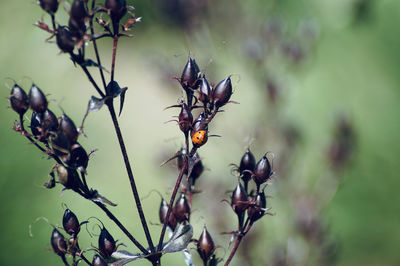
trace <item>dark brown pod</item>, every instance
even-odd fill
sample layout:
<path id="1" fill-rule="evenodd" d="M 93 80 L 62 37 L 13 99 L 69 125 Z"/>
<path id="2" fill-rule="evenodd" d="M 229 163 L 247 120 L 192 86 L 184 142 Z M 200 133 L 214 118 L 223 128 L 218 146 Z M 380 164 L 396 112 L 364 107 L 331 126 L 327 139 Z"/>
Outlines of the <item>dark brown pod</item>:
<path id="1" fill-rule="evenodd" d="M 71 146 L 70 153 L 69 157 L 66 163 L 71 167 L 74 168 L 81 168 L 86 169 L 88 164 L 89 158 L 86 151 L 85 150 L 79 143 L 76 143 Z"/>
<path id="2" fill-rule="evenodd" d="M 63 235 L 55 228 L 54 228 L 50 239 L 53 250 L 56 254 L 62 257 L 64 257 L 67 251 L 67 244 Z"/>
<path id="3" fill-rule="evenodd" d="M 21 87 L 16 84 L 12 88 L 10 96 L 10 102 L 12 109 L 20 115 L 22 116 L 29 108 L 29 101 L 28 97 L 26 93 Z"/>
<path id="4" fill-rule="evenodd" d="M 105 6 L 110 12 L 110 16 L 113 21 L 118 22 L 119 22 L 122 17 L 127 13 L 126 1 L 124 0 L 106 0 L 105 5 Z"/>
<path id="5" fill-rule="evenodd" d="M 244 182 L 248 182 L 251 178 L 251 172 L 253 172 L 255 168 L 256 162 L 255 158 L 251 151 L 248 148 L 247 150 L 243 156 L 242 156 L 240 164 L 238 169 Z"/>
<path id="6" fill-rule="evenodd" d="M 93 256 L 92 265 L 95 266 L 107 266 L 108 264 L 106 262 L 100 255 L 96 254 Z"/>
<path id="7" fill-rule="evenodd" d="M 37 138 L 41 136 L 41 130 L 42 132 L 41 125 L 41 120 L 42 122 L 41 116 L 40 114 L 34 111 L 32 113 L 30 127 L 32 135 L 36 137 Z"/>
<path id="8" fill-rule="evenodd" d="M 180 171 L 183 167 L 185 162 L 186 150 L 183 146 L 179 152 L 178 151 L 177 162 L 177 166 Z M 187 166 L 184 173 L 185 174 L 187 175 L 188 173 Z"/>
<path id="9" fill-rule="evenodd" d="M 207 130 L 208 127 L 204 113 L 200 113 L 199 115 L 193 123 L 192 125 L 191 134 L 191 138 L 193 138 L 194 134 L 199 131 L 203 130 Z"/>
<path id="10" fill-rule="evenodd" d="M 79 134 L 75 125 L 73 121 L 65 114 L 63 114 L 59 119 L 59 132 L 64 135 L 68 139 L 71 144 L 73 144 L 77 141 Z"/>
<path id="11" fill-rule="evenodd" d="M 46 138 L 47 137 L 49 136 L 49 132 L 56 132 L 58 128 L 58 120 L 56 116 L 51 110 L 47 109 L 42 115 L 41 118 L 42 118 L 41 122 L 41 126 L 43 130 L 46 134 Z"/>
<path id="12" fill-rule="evenodd" d="M 228 77 L 220 82 L 216 85 L 213 91 L 213 101 L 217 109 L 218 108 L 219 108 L 226 104 L 229 100 L 232 94 L 232 86 L 230 77 Z"/>
<path id="13" fill-rule="evenodd" d="M 199 160 L 194 164 L 190 177 L 190 182 L 192 186 L 194 186 L 197 179 L 200 177 L 204 170 L 204 168 L 203 164 L 201 160 Z"/>
<path id="14" fill-rule="evenodd" d="M 58 46 L 62 51 L 66 53 L 70 53 L 74 50 L 75 44 L 75 42 L 73 36 L 69 30 L 64 26 L 60 26 L 57 28 L 56 35 L 56 42 Z"/>
<path id="15" fill-rule="evenodd" d="M 182 86 L 185 90 L 194 86 L 199 72 L 199 68 L 194 60 L 189 56 L 188 59 L 181 76 L 181 84 Z"/>
<path id="16" fill-rule="evenodd" d="M 60 156 L 64 156 L 68 155 L 71 147 L 71 144 L 67 137 L 60 132 L 59 132 L 54 136 L 50 135 L 49 141 L 56 155 Z"/>
<path id="17" fill-rule="evenodd" d="M 231 200 L 231 204 L 232 208 L 236 214 L 240 215 L 249 207 L 247 194 L 244 188 L 240 182 L 238 182 L 238 184 L 235 189 L 232 193 Z"/>
<path id="18" fill-rule="evenodd" d="M 210 102 L 211 98 L 211 94 L 212 92 L 211 87 L 208 82 L 206 78 L 204 77 L 202 77 L 200 81 L 199 97 L 199 101 L 200 101 L 204 104 Z"/>
<path id="19" fill-rule="evenodd" d="M 34 84 L 33 83 L 29 92 L 29 103 L 32 110 L 38 113 L 42 113 L 47 109 L 48 103 L 46 97 L 42 91 Z"/>
<path id="20" fill-rule="evenodd" d="M 105 227 L 104 226 L 101 230 L 101 232 L 98 240 L 99 250 L 102 256 L 106 259 L 110 258 L 112 254 L 112 253 L 116 251 L 116 243 L 114 239 Z"/>
<path id="21" fill-rule="evenodd" d="M 193 116 L 190 109 L 189 108 L 186 103 L 182 101 L 181 106 L 181 111 L 178 117 L 179 126 L 182 132 L 186 134 L 188 134 L 188 133 L 191 128 L 193 120 Z"/>
<path id="22" fill-rule="evenodd" d="M 189 220 L 190 214 L 190 206 L 188 201 L 185 195 L 183 194 L 182 194 L 175 204 L 174 209 L 174 211 L 175 217 L 178 223 L 187 220 Z"/>
<path id="23" fill-rule="evenodd" d="M 71 210 L 67 209 L 66 209 L 63 216 L 63 227 L 66 232 L 70 235 L 73 236 L 77 236 L 80 231 L 80 225 L 78 219 L 74 213 Z"/>
<path id="24" fill-rule="evenodd" d="M 48 13 L 51 14 L 57 13 L 56 12 L 58 8 L 58 0 L 39 0 L 39 3 L 42 9 Z"/>
<path id="25" fill-rule="evenodd" d="M 197 243 L 197 250 L 200 256 L 204 263 L 206 263 L 210 258 L 213 254 L 215 250 L 215 246 L 211 236 L 207 230 L 205 226 L 204 226 L 202 234 L 201 234 Z"/>
<path id="26" fill-rule="evenodd" d="M 253 177 L 253 179 L 258 186 L 264 183 L 270 178 L 272 174 L 272 170 L 271 165 L 266 155 L 266 153 L 257 163 L 255 167 L 254 173 L 252 177 Z"/>
<path id="27" fill-rule="evenodd" d="M 71 32 L 72 36 L 78 39 L 82 39 L 82 38 L 86 31 L 86 26 L 84 21 L 82 20 L 76 20 L 71 17 L 69 20 L 68 24 L 70 32 Z"/>
<path id="28" fill-rule="evenodd" d="M 261 191 L 254 199 L 254 206 L 249 207 L 247 210 L 248 216 L 250 220 L 251 223 L 253 223 L 259 219 L 264 216 L 266 205 L 266 197 L 263 191 Z"/>
<path id="29" fill-rule="evenodd" d="M 159 215 L 160 223 L 163 224 L 164 224 L 167 214 L 168 209 L 168 205 L 166 201 L 163 199 L 162 199 L 159 210 Z M 168 220 L 167 225 L 172 231 L 174 231 L 176 227 L 177 223 L 174 213 L 172 211 Z"/>
<path id="30" fill-rule="evenodd" d="M 88 15 L 83 0 L 74 0 L 71 6 L 70 13 L 70 18 L 77 22 L 79 21 L 83 21 Z"/>
<path id="31" fill-rule="evenodd" d="M 83 188 L 83 185 L 81 180 L 80 180 L 78 172 L 76 170 L 69 168 L 67 168 L 61 165 L 57 165 L 56 169 L 59 183 L 60 183 L 65 186 L 66 189 L 71 189 L 75 191 L 79 191 L 79 189 Z"/>

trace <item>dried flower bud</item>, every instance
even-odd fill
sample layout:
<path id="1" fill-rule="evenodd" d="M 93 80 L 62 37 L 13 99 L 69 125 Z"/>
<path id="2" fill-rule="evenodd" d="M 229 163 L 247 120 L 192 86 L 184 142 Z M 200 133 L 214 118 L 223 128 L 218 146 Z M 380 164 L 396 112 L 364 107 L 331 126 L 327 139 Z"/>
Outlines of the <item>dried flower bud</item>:
<path id="1" fill-rule="evenodd" d="M 30 106 L 34 112 L 42 113 L 47 109 L 48 103 L 46 97 L 40 89 L 34 84 L 33 83 L 29 92 L 29 100 Z"/>
<path id="2" fill-rule="evenodd" d="M 56 35 L 56 42 L 58 46 L 63 52 L 67 53 L 71 53 L 74 49 L 75 45 L 75 40 L 74 42 L 73 36 L 69 30 L 64 26 L 60 26 L 57 28 Z"/>
<path id="3" fill-rule="evenodd" d="M 108 264 L 106 262 L 100 255 L 96 254 L 93 256 L 92 265 L 95 266 L 107 266 Z"/>
<path id="4" fill-rule="evenodd" d="M 259 219 L 264 216 L 266 205 L 266 197 L 263 191 L 261 191 L 254 199 L 254 206 L 251 206 L 247 211 L 250 222 L 253 223 Z"/>
<path id="5" fill-rule="evenodd" d="M 182 222 L 186 220 L 189 220 L 190 214 L 190 206 L 188 201 L 185 195 L 183 194 L 182 194 L 175 204 L 174 209 L 175 219 L 176 217 L 177 222 Z"/>
<path id="6" fill-rule="evenodd" d="M 70 32 L 74 37 L 81 40 L 86 31 L 86 26 L 84 21 L 82 20 L 76 20 L 71 17 L 69 20 L 68 24 Z"/>
<path id="7" fill-rule="evenodd" d="M 209 233 L 206 228 L 205 226 L 204 226 L 202 234 L 201 234 L 197 243 L 197 250 L 201 258 L 205 264 L 213 254 L 215 250 L 215 246 L 210 234 Z"/>
<path id="8" fill-rule="evenodd" d="M 83 21 L 88 15 L 84 4 L 84 0 L 74 0 L 71 6 L 70 13 L 70 18 L 77 22 L 79 21 Z"/>
<path id="9" fill-rule="evenodd" d="M 240 164 L 239 169 L 238 169 L 244 182 L 248 182 L 251 178 L 251 173 L 249 173 L 254 171 L 256 163 L 255 158 L 251 151 L 248 148 L 247 150 L 243 156 L 242 156 Z M 246 171 L 251 171 L 249 172 Z"/>
<path id="10" fill-rule="evenodd" d="M 272 174 L 272 170 L 271 165 L 266 155 L 266 153 L 257 163 L 255 167 L 254 173 L 252 177 L 253 177 L 253 179 L 258 186 L 266 182 L 270 178 Z"/>
<path id="11" fill-rule="evenodd" d="M 68 139 L 71 144 L 75 143 L 77 141 L 79 134 L 75 125 L 73 121 L 65 114 L 63 114 L 59 119 L 59 129 L 60 133 L 64 135 Z"/>
<path id="12" fill-rule="evenodd" d="M 67 244 L 63 235 L 55 228 L 54 228 L 50 239 L 53 250 L 56 254 L 62 257 L 64 257 L 67 251 Z"/>
<path id="13" fill-rule="evenodd" d="M 217 108 L 219 108 L 226 104 L 229 100 L 232 94 L 232 86 L 230 77 L 228 77 L 220 82 L 216 85 L 213 91 L 213 100 L 216 107 Z"/>
<path id="14" fill-rule="evenodd" d="M 193 116 L 190 109 L 184 101 L 182 101 L 181 106 L 182 104 L 181 111 L 178 117 L 179 125 L 180 128 L 183 133 L 188 134 L 188 133 L 191 128 L 193 120 Z"/>
<path id="15" fill-rule="evenodd" d="M 199 131 L 202 130 L 207 130 L 208 126 L 208 125 L 206 121 L 204 113 L 200 113 L 199 115 L 193 123 L 192 125 L 191 134 L 191 138 L 193 138 L 194 134 Z"/>
<path id="16" fill-rule="evenodd" d="M 51 145 L 56 155 L 60 156 L 64 156 L 68 155 L 71 147 L 71 144 L 67 137 L 60 132 L 59 132 L 54 136 L 51 135 L 49 139 Z"/>
<path id="17" fill-rule="evenodd" d="M 81 187 L 82 189 L 83 185 L 76 170 L 69 168 L 67 168 L 61 165 L 57 165 L 56 168 L 58 178 L 59 182 L 60 183 L 65 186 L 66 189 L 71 189 L 75 191 L 78 191 Z"/>
<path id="18" fill-rule="evenodd" d="M 185 90 L 194 86 L 198 76 L 199 70 L 199 68 L 194 60 L 189 56 L 188 59 L 181 76 L 181 84 L 182 86 Z"/>
<path id="19" fill-rule="evenodd" d="M 69 157 L 66 163 L 71 167 L 74 168 L 78 168 L 83 167 L 81 168 L 86 169 L 88 164 L 89 158 L 86 152 L 82 146 L 78 143 L 76 143 L 71 146 L 70 153 Z"/>
<path id="20" fill-rule="evenodd" d="M 58 0 L 39 0 L 39 3 L 42 9 L 48 13 L 51 14 L 57 13 L 56 12 L 58 8 Z"/>
<path id="21" fill-rule="evenodd" d="M 49 134 L 49 132 L 56 132 L 58 128 L 58 120 L 56 116 L 51 110 L 47 109 L 42 115 L 41 126 L 44 132 L 46 132 L 46 138 Z"/>
<path id="22" fill-rule="evenodd" d="M 32 113 L 30 127 L 32 135 L 36 137 L 37 139 L 40 135 L 41 137 L 41 115 L 38 113 L 34 111 Z"/>
<path id="23" fill-rule="evenodd" d="M 99 250 L 102 256 L 106 259 L 110 258 L 112 254 L 112 253 L 116 251 L 116 243 L 114 239 L 105 227 L 104 226 L 101 230 L 101 232 L 98 240 Z"/>
<path id="24" fill-rule="evenodd" d="M 15 84 L 11 90 L 10 101 L 11 106 L 14 111 L 21 115 L 25 114 L 25 113 L 29 108 L 29 101 L 28 97 L 26 93 L 21 87 L 16 84 Z"/>
<path id="25" fill-rule="evenodd" d="M 67 209 L 66 209 L 64 213 L 63 220 L 63 227 L 66 232 L 70 235 L 73 236 L 77 236 L 80 231 L 80 224 L 77 217 L 76 216 L 71 210 Z"/>
<path id="26" fill-rule="evenodd" d="M 240 182 L 238 182 L 238 184 L 232 194 L 231 199 L 231 204 L 232 208 L 236 214 L 240 215 L 247 209 L 248 205 L 248 201 L 247 194 L 244 188 Z"/>
<path id="27" fill-rule="evenodd" d="M 119 22 L 122 17 L 127 13 L 126 1 L 124 0 L 106 0 L 105 5 L 105 6 L 109 11 L 110 9 L 110 16 L 113 21 L 118 22 Z"/>
<path id="28" fill-rule="evenodd" d="M 202 77 L 200 81 L 199 97 L 199 101 L 200 101 L 204 104 L 210 102 L 212 93 L 211 87 L 208 82 L 206 78 L 204 77 Z"/>

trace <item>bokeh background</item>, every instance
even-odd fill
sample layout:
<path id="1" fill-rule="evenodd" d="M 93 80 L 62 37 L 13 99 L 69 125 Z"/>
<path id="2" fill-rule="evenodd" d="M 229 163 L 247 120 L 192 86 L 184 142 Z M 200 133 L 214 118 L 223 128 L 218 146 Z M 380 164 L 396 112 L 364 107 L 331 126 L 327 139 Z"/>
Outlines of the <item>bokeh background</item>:
<path id="1" fill-rule="evenodd" d="M 276 215 L 266 217 L 257 223 L 231 265 L 399 265 L 400 221 L 399 171 L 400 145 L 398 134 L 400 127 L 400 15 L 400 2 L 395 0 L 302 0 L 298 1 L 278 0 L 186 0 L 137 0 L 131 3 L 136 7 L 135 14 L 144 18 L 133 31 L 133 38 L 121 40 L 118 50 L 116 80 L 129 87 L 120 121 L 141 196 L 155 189 L 168 198 L 178 172 L 172 165 L 159 167 L 160 163 L 180 148 L 184 140 L 176 125 L 163 123 L 178 113 L 174 110 L 163 111 L 164 107 L 177 103 L 183 94 L 173 76 L 179 76 L 190 52 L 214 84 L 231 74 L 235 89 L 233 97 L 240 105 L 227 105 L 209 129 L 223 138 L 212 138 L 199 152 L 207 169 L 198 182 L 198 188 L 204 192 L 195 196 L 191 221 L 195 227 L 195 237 L 199 236 L 204 223 L 220 247 L 216 252 L 219 257 L 227 256 L 229 237 L 219 233 L 236 229 L 236 219 L 229 206 L 220 200 L 230 197 L 226 192 L 233 189 L 237 181 L 228 164 L 239 162 L 248 144 L 258 160 L 267 150 L 275 153 L 274 168 L 277 177 L 267 189 L 268 205 Z M 53 44 L 44 42 L 49 35 L 32 25 L 46 14 L 32 1 L 1 0 L 0 5 L 0 65 L 1 81 L 0 176 L 0 236 L 0 265 L 57 265 L 62 261 L 48 250 L 51 226 L 42 221 L 34 223 L 38 217 L 46 217 L 52 224 L 60 225 L 65 203 L 82 221 L 93 215 L 102 220 L 114 237 L 127 245 L 129 250 L 136 252 L 121 232 L 92 204 L 67 191 L 62 194 L 60 186 L 48 191 L 41 186 L 47 179 L 52 163 L 11 128 L 17 115 L 7 108 L 10 82 L 6 77 L 16 79 L 27 91 L 32 80 L 49 95 L 51 108 L 59 115 L 62 109 L 79 124 L 84 114 L 88 100 L 95 92 L 80 70 Z M 98 149 L 88 168 L 88 183 L 119 205 L 112 210 L 140 241 L 145 240 L 133 202 L 122 160 L 108 113 L 102 110 L 89 115 L 81 142 L 87 150 Z M 155 192 L 142 201 L 148 220 L 157 225 L 160 199 Z M 111 51 L 111 41 L 99 42 L 104 65 L 109 66 Z M 166 265 L 184 265 L 182 253 L 162 257 Z M 83 228 L 80 238 L 82 248 L 98 244 Z M 161 226 L 151 225 L 152 236 L 157 237 Z M 66 16 L 62 9 L 56 20 L 65 24 Z M 98 233 L 92 222 L 88 228 L 90 232 Z M 195 264 L 201 263 L 193 248 Z M 136 265 L 147 265 L 146 261 L 138 261 Z"/>

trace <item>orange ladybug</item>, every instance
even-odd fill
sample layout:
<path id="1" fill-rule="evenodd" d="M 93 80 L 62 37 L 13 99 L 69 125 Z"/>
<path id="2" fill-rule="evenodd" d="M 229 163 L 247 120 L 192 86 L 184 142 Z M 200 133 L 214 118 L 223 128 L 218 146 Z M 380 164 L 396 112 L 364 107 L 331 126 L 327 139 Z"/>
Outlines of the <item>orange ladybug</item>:
<path id="1" fill-rule="evenodd" d="M 208 138 L 208 135 L 206 130 L 200 130 L 196 132 L 195 132 L 193 136 L 192 137 L 192 141 L 195 146 L 199 147 L 203 145 L 207 142 Z"/>

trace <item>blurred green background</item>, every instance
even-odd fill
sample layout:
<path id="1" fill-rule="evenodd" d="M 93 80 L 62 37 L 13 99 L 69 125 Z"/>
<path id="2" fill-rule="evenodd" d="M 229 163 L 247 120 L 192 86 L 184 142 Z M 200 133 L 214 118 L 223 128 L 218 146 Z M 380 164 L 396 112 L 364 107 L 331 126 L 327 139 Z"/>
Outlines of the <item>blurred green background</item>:
<path id="1" fill-rule="evenodd" d="M 183 144 L 183 138 L 176 125 L 163 123 L 177 114 L 176 110 L 163 111 L 164 107 L 177 103 L 182 94 L 179 84 L 171 78 L 179 76 L 190 52 L 210 79 L 216 83 L 232 73 L 235 90 L 233 97 L 241 105 L 227 105 L 224 112 L 217 117 L 210 130 L 223 138 L 213 138 L 199 151 L 207 170 L 197 184 L 202 193 L 195 196 L 192 219 L 196 239 L 205 223 L 221 248 L 216 251 L 220 258 L 227 254 L 229 237 L 218 233 L 235 229 L 236 221 L 229 206 L 219 201 L 229 197 L 225 192 L 234 188 L 236 180 L 227 164 L 238 163 L 247 145 L 253 140 L 251 147 L 258 160 L 267 151 L 274 152 L 277 177 L 266 192 L 273 197 L 267 202 L 276 216 L 264 218 L 258 222 L 240 254 L 234 260 L 232 265 L 400 265 L 398 250 L 400 243 L 399 171 L 400 145 L 398 134 L 400 127 L 400 29 L 400 2 L 395 0 L 312 0 L 290 1 L 286 0 L 144 1 L 131 2 L 136 7 L 135 14 L 144 18 L 134 29 L 132 39 L 122 39 L 118 51 L 116 78 L 120 84 L 129 87 L 120 121 L 141 196 L 155 189 L 168 198 L 178 172 L 171 166 L 158 166 Z M 65 203 L 82 221 L 92 216 L 100 218 L 114 237 L 136 252 L 121 232 L 92 204 L 67 191 L 62 194 L 60 185 L 51 191 L 41 186 L 47 179 L 52 163 L 24 139 L 11 129 L 16 116 L 12 109 L 7 109 L 10 81 L 3 79 L 10 76 L 28 90 L 32 80 L 49 95 L 51 110 L 60 115 L 62 108 L 78 125 L 84 114 L 88 100 L 95 92 L 80 70 L 53 44 L 44 42 L 49 35 L 32 25 L 46 14 L 32 1 L 1 0 L 0 5 L 0 61 L 2 110 L 0 134 L 0 201 L 1 265 L 55 265 L 61 262 L 57 256 L 48 251 L 51 227 L 42 221 L 34 223 L 37 217 L 45 216 L 53 224 L 60 225 Z M 112 210 L 140 241 L 145 240 L 133 202 L 122 160 L 108 113 L 103 110 L 89 115 L 84 132 L 89 136 L 79 140 L 87 150 L 98 149 L 88 167 L 88 183 L 119 205 Z M 354 150 L 340 170 L 331 168 L 327 154 L 335 135 L 335 126 L 341 114 L 346 114 L 354 131 Z M 296 222 L 302 215 L 310 214 L 322 225 L 326 248 L 303 235 Z M 154 193 L 142 201 L 149 221 L 158 223 L 159 197 Z M 109 67 L 112 42 L 105 40 L 100 45 L 104 65 Z M 97 246 L 97 238 L 82 230 L 80 247 Z M 184 265 L 181 253 L 162 257 L 166 265 Z M 297 205 L 304 200 L 319 203 L 317 208 L 306 207 Z M 61 9 L 56 20 L 65 25 L 66 13 Z M 150 225 L 155 239 L 161 230 L 158 225 Z M 278 100 L 270 100 L 273 86 L 277 86 Z M 193 249 L 196 265 L 201 262 Z M 297 141 L 290 146 L 290 135 Z M 33 237 L 28 234 L 31 224 Z M 148 265 L 143 260 L 138 265 Z"/>

